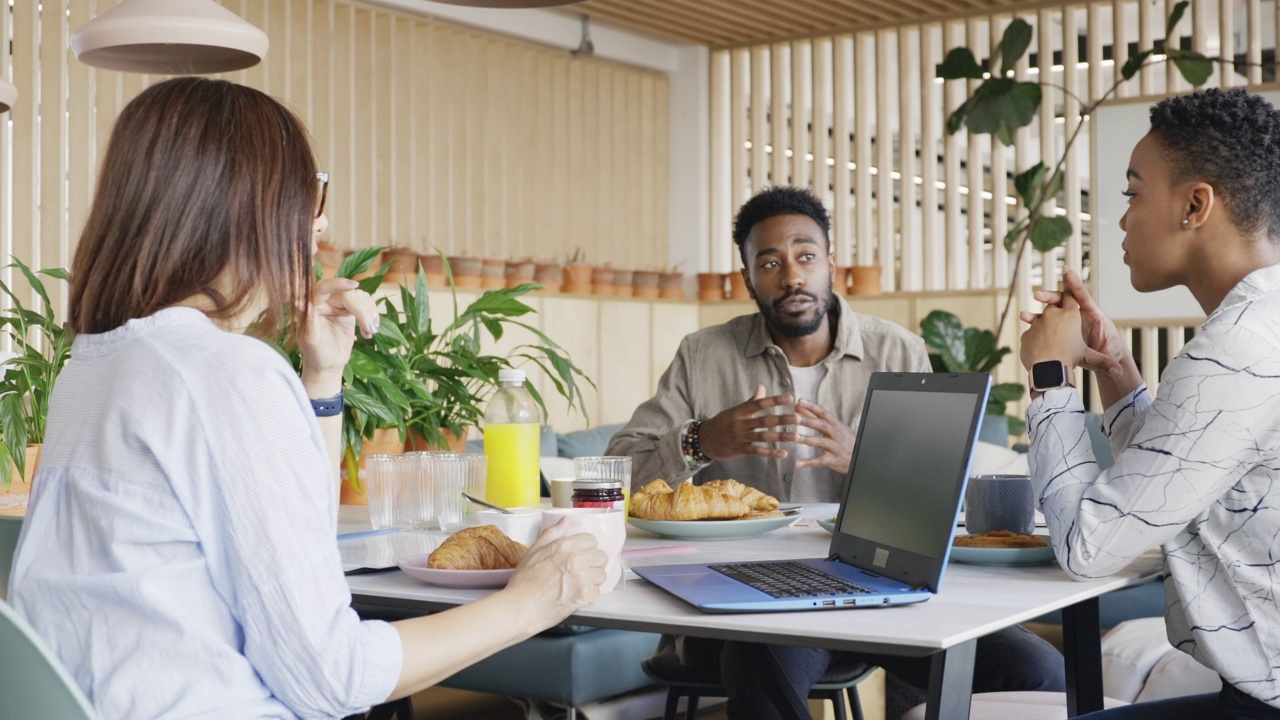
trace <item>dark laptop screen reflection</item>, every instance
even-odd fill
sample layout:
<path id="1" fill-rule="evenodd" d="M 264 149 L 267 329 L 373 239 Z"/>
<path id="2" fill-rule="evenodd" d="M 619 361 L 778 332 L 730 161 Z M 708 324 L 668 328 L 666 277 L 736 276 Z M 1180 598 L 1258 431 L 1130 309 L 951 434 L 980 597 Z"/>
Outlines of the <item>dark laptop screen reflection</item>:
<path id="1" fill-rule="evenodd" d="M 878 389 L 871 395 L 868 416 L 877 419 L 873 426 L 860 428 L 859 448 L 847 493 L 857 486 L 857 500 L 847 503 L 840 531 L 880 544 L 933 558 L 937 557 L 955 520 L 956 500 L 950 486 L 956 472 L 956 458 L 963 455 L 970 438 L 972 419 L 979 396 L 960 393 L 923 393 Z"/>

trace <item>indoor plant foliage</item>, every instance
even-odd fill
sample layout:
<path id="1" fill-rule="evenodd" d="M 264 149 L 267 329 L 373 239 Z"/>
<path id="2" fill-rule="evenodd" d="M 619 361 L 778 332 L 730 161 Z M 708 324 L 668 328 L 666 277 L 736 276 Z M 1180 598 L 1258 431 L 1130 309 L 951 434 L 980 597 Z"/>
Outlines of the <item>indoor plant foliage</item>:
<path id="1" fill-rule="evenodd" d="M 39 297 L 41 306 L 38 310 L 27 308 L 7 284 L 0 282 L 0 289 L 9 300 L 10 307 L 0 311 L 0 324 L 4 325 L 12 342 L 15 355 L 3 362 L 3 374 L 0 378 L 0 482 L 6 490 L 10 487 L 14 465 L 21 477 L 26 477 L 26 446 L 43 442 L 50 395 L 55 381 L 70 355 L 72 336 L 55 317 L 51 303 L 40 275 L 67 281 L 70 277 L 65 269 L 46 269 L 35 272 L 15 257 L 10 266 L 19 270 Z"/>
<path id="2" fill-rule="evenodd" d="M 563 348 L 537 329 L 517 319 L 534 311 L 518 298 L 540 286 L 533 284 L 487 291 L 468 306 L 459 310 L 456 289 L 453 293 L 453 320 L 443 328 L 433 326 L 425 274 L 420 271 L 412 288 L 399 285 L 396 294 L 379 298 L 380 326 L 373 338 L 357 337 L 344 376 L 343 458 L 349 478 L 357 478 L 357 460 L 365 439 L 380 429 L 396 429 L 403 441 L 412 431 L 434 448 L 446 448 L 445 430 L 460 438 L 482 419 L 486 402 L 497 388 L 499 370 L 531 363 L 544 370 L 558 393 L 573 407 L 586 414 L 578 380 L 589 381 Z M 487 353 L 481 348 L 486 336 L 496 343 L 513 326 L 532 333 L 536 341 L 519 345 L 504 354 Z M 349 278 L 366 271 L 382 249 L 374 246 L 347 256 L 336 275 Z M 384 264 L 377 272 L 360 281 L 360 288 L 371 293 L 377 291 L 389 266 Z M 545 415 L 545 403 L 535 387 L 527 386 Z M 297 350 L 288 350 L 295 367 L 301 368 Z M 444 270 L 453 289 L 450 265 L 444 260 Z M 295 346 L 285 337 L 282 347 Z"/>
<path id="3" fill-rule="evenodd" d="M 933 310 L 921 322 L 922 336 L 928 349 L 932 369 L 936 372 L 992 372 L 1010 351 L 1010 347 L 997 347 L 996 335 L 987 329 L 964 328 L 957 315 L 941 310 Z M 1017 383 L 997 383 L 991 387 L 985 412 L 987 416 L 1007 416 L 1006 405 L 1022 398 L 1026 387 Z M 1008 416 L 1009 435 L 1019 436 L 1025 431 L 1025 422 L 1020 418 Z"/>
<path id="4" fill-rule="evenodd" d="M 967 100 L 947 118 L 947 132 L 954 135 L 963 125 L 972 133 L 991 135 L 1007 146 L 1013 144 L 1015 131 L 1030 124 L 1037 115 L 1042 98 L 1041 83 L 1018 81 L 1012 77 L 1016 64 L 1029 47 L 1033 34 L 1031 26 L 1024 20 L 1015 18 L 1006 29 L 999 44 L 991 50 L 988 70 L 981 67 L 970 48 L 953 48 L 939 67 L 938 77 L 946 80 L 965 79 L 982 81 Z M 1051 171 L 1042 161 L 1014 177 L 1015 190 L 1027 213 L 1013 224 L 1003 239 L 1005 250 L 1016 253 L 1011 275 L 1016 276 L 1028 243 L 1042 253 L 1061 247 L 1073 232 L 1068 218 L 1043 213 L 1046 201 L 1056 198 L 1063 191 L 1065 160 L 1085 123 L 1079 122 L 1063 147 L 1061 156 Z M 1124 83 L 1133 78 L 1148 61 L 1171 61 L 1194 88 L 1203 85 L 1213 71 L 1213 63 L 1227 61 L 1177 47 L 1170 37 L 1189 5 L 1188 0 L 1175 4 L 1167 20 L 1165 38 L 1154 42 L 1153 47 L 1132 54 L 1121 69 L 1121 77 L 1101 97 L 1090 103 L 1081 102 L 1080 118 L 1088 117 Z M 1015 285 L 1010 281 L 1009 294 L 996 331 L 1001 331 L 1011 308 Z"/>

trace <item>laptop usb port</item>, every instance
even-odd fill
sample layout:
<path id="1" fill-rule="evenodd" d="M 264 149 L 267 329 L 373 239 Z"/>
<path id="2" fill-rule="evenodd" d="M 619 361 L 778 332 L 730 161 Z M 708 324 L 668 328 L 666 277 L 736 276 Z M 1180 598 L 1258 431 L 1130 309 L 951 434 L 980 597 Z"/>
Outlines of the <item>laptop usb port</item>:
<path id="1" fill-rule="evenodd" d="M 855 601 L 851 599 L 847 599 L 842 601 L 842 605 L 847 606 L 853 606 L 855 603 Z"/>
<path id="2" fill-rule="evenodd" d="M 833 600 L 827 600 L 822 603 L 824 607 L 835 607 L 837 603 Z"/>

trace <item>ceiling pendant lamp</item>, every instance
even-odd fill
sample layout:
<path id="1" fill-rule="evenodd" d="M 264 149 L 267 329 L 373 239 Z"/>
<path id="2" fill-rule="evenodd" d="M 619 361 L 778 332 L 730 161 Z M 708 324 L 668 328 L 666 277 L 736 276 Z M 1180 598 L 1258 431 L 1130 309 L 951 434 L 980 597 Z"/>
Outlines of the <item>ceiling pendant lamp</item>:
<path id="1" fill-rule="evenodd" d="M 18 96 L 18 92 L 16 86 L 4 79 L 0 77 L 0 113 L 7 112 L 16 103 Z"/>
<path id="2" fill-rule="evenodd" d="M 584 1 L 582 0 L 434 0 L 444 4 L 485 8 L 514 9 L 541 8 L 568 5 Z"/>
<path id="3" fill-rule="evenodd" d="M 269 43 L 264 32 L 212 0 L 122 0 L 118 5 L 100 14 L 71 34 L 71 47 L 80 61 L 96 67 L 122 71 L 161 74 L 204 74 L 234 71 L 256 65 L 266 53 Z"/>

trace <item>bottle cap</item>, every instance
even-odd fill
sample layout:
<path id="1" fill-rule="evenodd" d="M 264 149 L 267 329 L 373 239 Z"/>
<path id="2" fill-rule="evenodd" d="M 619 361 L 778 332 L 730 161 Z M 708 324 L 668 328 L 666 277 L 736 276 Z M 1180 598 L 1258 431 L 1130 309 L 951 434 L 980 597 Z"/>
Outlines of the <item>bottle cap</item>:
<path id="1" fill-rule="evenodd" d="M 526 379 L 526 374 L 524 370 L 520 369 L 500 369 L 498 378 L 500 382 L 524 382 Z"/>

